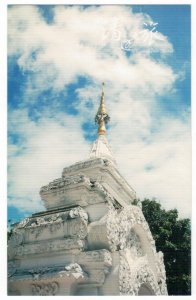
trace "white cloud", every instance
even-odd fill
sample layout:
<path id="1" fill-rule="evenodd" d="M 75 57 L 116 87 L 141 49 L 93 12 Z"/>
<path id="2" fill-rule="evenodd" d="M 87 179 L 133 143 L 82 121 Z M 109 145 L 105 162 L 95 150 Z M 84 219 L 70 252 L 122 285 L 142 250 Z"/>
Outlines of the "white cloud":
<path id="1" fill-rule="evenodd" d="M 9 8 L 8 35 L 9 55 L 18 55 L 18 64 L 21 69 L 30 72 L 21 101 L 25 108 L 11 112 L 9 124 L 11 131 L 20 135 L 22 140 L 19 147 L 11 143 L 10 150 L 10 168 L 9 175 L 11 199 L 9 203 L 25 210 L 32 210 L 41 208 L 38 193 L 40 186 L 55 178 L 60 177 L 63 166 L 85 159 L 88 155 L 90 147 L 83 137 L 82 123 L 86 120 L 93 120 L 97 109 L 100 92 L 100 82 L 106 81 L 106 104 L 111 116 L 111 124 L 108 136 L 121 171 L 128 181 L 138 193 L 139 197 L 157 197 L 168 208 L 177 207 L 182 216 L 190 215 L 190 194 L 191 188 L 190 167 L 190 128 L 187 122 L 176 118 L 168 119 L 161 110 L 157 113 L 157 119 L 154 118 L 157 97 L 173 92 L 175 80 L 182 79 L 182 74 L 176 74 L 166 60 L 159 59 L 154 60 L 149 49 L 149 40 L 140 37 L 144 22 L 152 21 L 150 17 L 144 14 L 133 14 L 129 7 L 117 6 L 109 6 L 91 7 L 84 10 L 77 6 L 71 7 L 56 6 L 54 10 L 54 20 L 52 24 L 46 24 L 39 11 L 35 6 L 27 5 L 17 5 Z M 76 106 L 80 114 L 74 117 L 57 111 L 56 116 L 49 111 L 50 106 L 42 112 L 42 117 L 37 121 L 31 121 L 28 115 L 28 106 L 31 101 L 37 102 L 37 97 L 41 91 L 51 88 L 55 91 L 61 91 L 71 83 L 76 82 L 79 76 L 89 78 L 89 84 L 77 89 L 78 100 Z M 151 48 L 165 57 L 172 52 L 173 48 L 167 37 L 157 32 L 157 38 L 153 38 Z M 120 47 L 120 42 L 136 36 L 132 55 L 128 58 Z M 87 101 L 93 105 L 91 110 L 86 105 Z"/>
<path id="2" fill-rule="evenodd" d="M 141 31 L 144 22 L 148 19 L 146 15 L 140 14 L 133 14 L 130 9 L 119 6 L 104 6 L 83 10 L 76 6 L 71 8 L 59 7 L 55 9 L 54 23 L 49 25 L 45 23 L 37 8 L 29 5 L 27 6 L 15 6 L 11 8 L 9 12 L 8 45 L 10 55 L 20 53 L 20 57 L 17 62 L 22 69 L 34 71 L 34 75 L 31 79 L 32 84 L 41 90 L 47 87 L 51 87 L 55 89 L 60 89 L 74 80 L 80 75 L 93 77 L 97 81 L 110 80 L 115 84 L 124 84 L 129 86 L 137 83 L 136 87 L 140 88 L 145 86 L 149 88 L 154 87 L 156 91 L 163 87 L 166 83 L 175 79 L 172 70 L 168 66 L 160 65 L 147 57 L 149 54 L 135 55 L 130 59 L 126 58 L 125 52 L 120 49 L 121 40 L 128 38 L 134 34 Z M 155 39 L 153 39 L 153 45 L 158 51 L 166 54 L 172 52 L 172 46 L 164 36 L 164 40 L 161 44 Z M 138 40 L 136 50 L 140 45 L 148 50 L 149 46 L 145 40 Z M 119 39 L 115 43 L 112 39 L 111 36 L 117 29 L 119 33 Z M 104 30 L 110 33 L 105 40 L 103 34 Z M 36 53 L 33 58 L 31 53 Z M 158 80 L 157 75 L 162 77 Z M 120 28 L 116 23 L 120 23 Z"/>
<path id="3" fill-rule="evenodd" d="M 9 123 L 10 127 L 14 127 L 14 133 L 19 135 L 21 137 L 22 141 L 20 146 L 16 146 L 11 143 L 9 149 L 9 173 L 8 175 L 10 199 L 9 204 L 14 205 L 19 208 L 26 211 L 33 211 L 41 208 L 39 193 L 40 187 L 57 178 L 61 177 L 62 168 L 77 161 L 85 159 L 88 155 L 89 150 L 88 143 L 84 140 L 82 131 L 79 123 L 77 119 L 62 113 L 57 114 L 55 119 L 51 119 L 43 116 L 37 123 L 30 120 L 26 110 L 19 110 L 9 114 L 10 119 Z"/>
<path id="4" fill-rule="evenodd" d="M 150 137 L 150 142 L 147 143 L 141 139 L 133 142 L 131 140 L 119 144 L 119 136 L 122 131 L 116 132 L 116 137 L 113 133 L 111 144 L 112 143 L 114 149 L 117 149 L 115 154 L 118 162 L 120 171 L 137 192 L 138 197 L 142 200 L 145 196 L 150 198 L 155 197 L 160 200 L 164 208 L 168 209 L 177 208 L 181 217 L 191 217 L 191 147 L 190 126 L 180 121 L 168 120 L 164 120 L 164 123 L 157 133 Z"/>

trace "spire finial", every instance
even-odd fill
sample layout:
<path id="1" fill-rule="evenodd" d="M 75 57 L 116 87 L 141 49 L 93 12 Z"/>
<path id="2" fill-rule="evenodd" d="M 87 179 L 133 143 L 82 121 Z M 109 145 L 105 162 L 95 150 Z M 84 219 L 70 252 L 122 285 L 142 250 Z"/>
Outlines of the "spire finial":
<path id="1" fill-rule="evenodd" d="M 102 95 L 104 95 L 104 87 L 105 83 L 103 81 L 102 83 Z"/>
<path id="2" fill-rule="evenodd" d="M 106 125 L 110 118 L 109 116 L 106 112 L 105 106 L 104 95 L 104 82 L 102 82 L 102 91 L 100 105 L 97 113 L 95 118 L 95 122 L 97 122 L 99 126 L 98 130 L 98 134 L 101 135 L 105 135 L 106 131 L 105 123 Z"/>

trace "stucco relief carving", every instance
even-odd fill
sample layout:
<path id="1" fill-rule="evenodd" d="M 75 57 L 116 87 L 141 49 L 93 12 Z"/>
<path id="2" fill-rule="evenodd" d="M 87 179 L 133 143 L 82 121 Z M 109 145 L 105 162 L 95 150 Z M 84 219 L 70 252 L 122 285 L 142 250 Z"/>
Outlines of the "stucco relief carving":
<path id="1" fill-rule="evenodd" d="M 46 225 L 56 223 L 61 223 L 64 221 L 65 221 L 70 218 L 77 218 L 79 217 L 85 220 L 86 222 L 88 219 L 88 214 L 80 207 L 78 206 L 76 207 L 64 212 L 55 213 L 38 217 L 29 218 L 28 224 L 29 225 L 25 227 L 35 227 L 41 225 Z"/>
<path id="2" fill-rule="evenodd" d="M 122 254 L 122 252 L 121 250 L 120 257 L 119 274 L 119 285 L 120 295 L 126 295 L 131 294 L 131 272 L 130 267 L 125 258 Z"/>
<path id="3" fill-rule="evenodd" d="M 56 213 L 42 216 L 38 217 L 35 217 L 31 219 L 28 225 L 28 227 L 31 227 L 39 225 L 43 225 L 51 223 L 56 223 L 61 222 L 67 218 L 68 212 L 63 212 L 59 213 Z"/>
<path id="4" fill-rule="evenodd" d="M 131 242 L 131 238 L 133 238 L 133 233 L 132 228 L 136 225 L 140 225 L 145 231 L 153 252 L 156 253 L 155 243 L 147 223 L 140 208 L 136 206 L 132 205 L 123 209 L 119 212 L 114 208 L 111 197 L 107 195 L 108 206 L 109 210 L 107 216 L 107 233 L 110 245 L 110 250 L 114 252 L 117 248 L 122 249 L 126 248 Z"/>
<path id="5" fill-rule="evenodd" d="M 50 230 L 48 231 L 52 233 L 56 231 L 57 231 L 61 228 L 62 224 L 62 221 L 56 222 L 57 221 L 52 221 L 46 222 L 48 221 L 43 220 L 43 222 L 39 220 L 38 220 L 37 224 L 32 224 L 29 228 L 30 233 L 35 236 L 36 239 L 44 230 L 45 229 Z M 52 223 L 49 223 L 50 222 Z"/>
<path id="6" fill-rule="evenodd" d="M 132 205 L 131 204 L 128 208 L 124 209 L 120 212 L 119 217 L 121 224 L 121 228 L 123 228 L 127 222 L 130 229 L 134 227 L 135 225 L 139 225 L 144 229 L 152 249 L 154 253 L 156 253 L 155 242 L 153 238 L 148 225 L 140 208 L 136 206 Z M 129 231 L 126 231 L 126 233 L 130 234 Z"/>
<path id="7" fill-rule="evenodd" d="M 57 282 L 53 282 L 49 283 L 35 284 L 32 285 L 32 294 L 36 296 L 49 296 L 56 295 L 59 289 L 59 286 Z"/>
<path id="8" fill-rule="evenodd" d="M 52 215 L 48 215 L 40 217 L 29 219 L 25 223 L 26 229 L 25 227 L 26 232 L 24 233 L 23 226 L 18 226 L 14 231 L 8 243 L 9 247 L 7 248 L 9 249 L 8 253 L 9 259 L 13 259 L 15 257 L 21 257 L 24 255 L 40 253 L 47 253 L 55 251 L 75 249 L 83 249 L 85 243 L 81 241 L 86 237 L 87 233 L 87 229 L 88 215 L 82 208 L 76 207 L 65 213 L 61 213 Z M 41 241 L 38 243 L 31 242 L 31 244 L 26 243 L 32 234 L 36 240 L 46 229 L 48 233 L 53 233 L 58 230 L 60 230 L 62 226 L 64 226 L 62 229 L 62 239 L 64 230 L 64 237 L 68 238 L 66 240 L 46 241 Z M 62 225 L 66 222 L 66 226 Z"/>
<path id="9" fill-rule="evenodd" d="M 28 218 L 28 221 L 26 221 L 25 228 L 30 231 L 31 234 L 35 236 L 36 239 L 42 232 L 43 232 L 44 228 L 48 228 L 50 232 L 54 232 L 60 228 L 64 218 L 63 217 L 64 214 L 57 214 L 59 213 L 51 215 L 34 218 Z M 21 226 L 19 226 L 14 230 L 18 233 L 16 234 L 21 234 Z"/>
<path id="10" fill-rule="evenodd" d="M 132 230 L 130 232 L 129 239 L 128 244 L 127 242 L 128 247 L 130 250 L 132 257 L 135 258 L 140 257 L 144 255 L 144 253 L 142 249 L 140 240 L 137 234 Z"/>
<path id="11" fill-rule="evenodd" d="M 17 226 L 14 230 L 9 242 L 10 249 L 22 245 L 27 242 L 31 235 L 36 239 L 46 230 L 48 235 L 48 233 L 53 233 L 57 231 L 66 229 L 65 236 L 71 236 L 81 238 L 85 238 L 87 232 L 88 214 L 80 207 L 76 207 L 65 213 L 56 213 L 52 215 L 49 215 L 38 217 L 29 218 L 25 225 L 25 229 L 21 226 Z M 65 223 L 70 224 L 67 227 L 63 225 Z"/>
<path id="12" fill-rule="evenodd" d="M 166 295 L 167 295 L 166 277 L 165 267 L 164 265 L 163 254 L 160 250 L 157 254 L 156 258 L 156 262 L 158 282 L 159 287 L 161 291 L 161 294 Z"/>
<path id="13" fill-rule="evenodd" d="M 155 295 L 161 295 L 160 290 L 153 273 L 149 267 L 147 258 L 145 256 L 137 259 L 131 266 L 131 268 L 129 264 L 126 257 L 126 251 L 122 250 L 120 252 L 119 281 L 120 295 L 138 295 L 139 290 L 142 284 L 147 283 L 151 288 Z"/>
<path id="14" fill-rule="evenodd" d="M 77 175 L 62 177 L 63 178 L 59 178 L 49 183 L 48 185 L 41 187 L 40 192 L 40 194 L 50 191 L 55 191 L 53 190 L 59 189 L 72 184 L 85 183 L 85 184 L 91 186 L 90 179 L 82 174 L 77 174 Z"/>
<path id="15" fill-rule="evenodd" d="M 16 231 L 18 229 L 26 227 L 26 226 L 29 222 L 30 218 L 26 218 L 14 226 L 13 231 Z"/>
<path id="16" fill-rule="evenodd" d="M 35 282 L 34 286 L 40 286 L 39 282 L 51 279 L 59 281 L 58 280 L 58 278 L 65 277 L 70 277 L 71 281 L 75 281 L 76 280 L 81 282 L 85 281 L 88 277 L 88 273 L 84 272 L 80 265 L 77 263 L 71 263 L 73 264 L 65 265 L 66 266 L 59 265 L 55 265 L 48 267 L 37 267 L 30 269 L 20 269 L 17 273 L 15 277 L 14 273 L 11 279 L 10 277 L 10 282 L 14 282 L 16 280 L 19 282 L 26 280 L 30 282 L 34 281 Z"/>
<path id="17" fill-rule="evenodd" d="M 73 219 L 80 217 L 81 218 L 85 221 L 88 222 L 88 215 L 86 211 L 80 207 L 76 207 L 72 209 L 69 212 L 69 217 Z"/>
<path id="18" fill-rule="evenodd" d="M 85 245 L 85 243 L 83 240 L 75 239 L 68 239 L 64 240 L 59 240 L 55 241 L 43 242 L 32 244 L 26 244 L 15 248 L 15 256 L 20 257 L 26 255 L 30 255 L 37 254 L 54 252 L 59 251 L 76 249 L 80 249 L 80 250 L 84 249 Z"/>
<path id="19" fill-rule="evenodd" d="M 119 243 L 119 221 L 117 211 L 113 208 L 112 204 L 109 203 L 109 210 L 107 216 L 106 223 L 107 235 L 109 243 L 110 249 L 112 252 L 116 251 L 117 247 Z"/>
<path id="20" fill-rule="evenodd" d="M 62 271 L 61 274 L 64 272 L 67 272 L 67 276 L 70 276 L 71 275 L 76 279 L 87 277 L 87 274 L 86 274 L 78 263 L 73 263 L 65 266 L 65 271 Z"/>
<path id="21" fill-rule="evenodd" d="M 80 264 L 85 264 L 83 265 L 97 263 L 102 263 L 107 266 L 109 267 L 112 266 L 112 259 L 111 254 L 108 250 L 102 249 L 103 250 L 88 251 L 80 253 L 77 259 Z"/>
<path id="22" fill-rule="evenodd" d="M 32 226 L 30 229 L 30 233 L 35 236 L 36 239 L 43 231 L 44 230 L 44 226 L 36 225 L 38 226 Z"/>
<path id="23" fill-rule="evenodd" d="M 75 219 L 71 219 L 73 220 L 67 222 L 67 233 L 65 233 L 69 236 L 72 236 L 76 238 L 83 239 L 87 236 L 88 231 L 87 230 L 87 222 L 82 219 L 78 219 L 79 218 Z"/>
<path id="24" fill-rule="evenodd" d="M 92 185 L 92 188 L 100 193 L 101 193 L 105 198 L 108 194 L 106 190 L 98 181 L 94 181 Z"/>
<path id="25" fill-rule="evenodd" d="M 33 255 L 40 254 L 46 254 L 49 258 L 53 256 L 54 260 L 63 253 L 67 255 L 67 249 L 74 262 L 65 266 L 60 266 L 54 263 L 50 268 L 34 268 L 30 270 L 22 270 L 21 273 L 16 272 L 16 265 L 9 265 L 11 280 L 22 280 L 24 279 L 36 282 L 32 286 L 32 293 L 35 295 L 54 295 L 58 294 L 59 287 L 57 283 L 59 277 L 69 277 L 67 280 L 82 282 L 86 284 L 91 284 L 95 286 L 101 286 L 105 281 L 105 276 L 110 270 L 115 259 L 112 262 L 112 252 L 119 251 L 120 255 L 119 276 L 119 286 L 121 295 L 137 295 L 140 288 L 143 283 L 148 283 L 156 295 L 161 294 L 167 294 L 165 279 L 165 271 L 162 254 L 156 254 L 155 244 L 147 223 L 140 208 L 132 205 L 123 208 L 97 180 L 90 179 L 81 174 L 72 176 L 65 176 L 54 181 L 41 189 L 41 193 L 66 191 L 68 185 L 76 183 L 83 183 L 89 187 L 81 193 L 81 201 L 83 196 L 85 205 L 92 204 L 102 201 L 107 203 L 109 209 L 106 215 L 96 222 L 96 229 L 100 236 L 100 242 L 104 235 L 104 244 L 100 247 L 109 249 L 110 251 L 103 249 L 99 250 L 87 251 L 88 241 L 85 240 L 90 230 L 88 232 L 88 214 L 80 207 L 75 207 L 63 212 L 50 214 L 48 213 L 40 214 L 36 217 L 26 219 L 16 226 L 12 239 L 12 245 L 14 245 L 15 257 L 20 259 L 24 256 L 29 255 L 28 259 L 31 260 Z M 140 239 L 133 228 L 138 224 L 144 231 L 156 260 L 156 269 L 152 271 L 149 264 L 148 258 L 143 252 Z M 73 166 L 73 170 L 99 165 L 107 172 L 111 171 L 107 160 L 98 159 L 88 161 L 84 163 Z M 30 243 L 24 244 L 25 239 L 28 239 L 31 233 L 34 237 L 30 239 Z M 37 241 L 44 238 L 45 230 L 47 234 L 46 241 Z M 99 242 L 89 249 L 96 249 Z M 80 193 L 77 202 L 81 204 Z M 126 249 L 128 249 L 129 258 L 126 257 Z M 157 268 L 157 278 L 153 277 Z M 125 183 L 119 178 L 119 182 Z M 96 234 L 94 240 L 98 240 Z M 65 251 L 60 253 L 54 253 L 59 251 Z M 54 239 L 49 240 L 52 236 Z M 75 193 L 79 193 L 77 189 Z"/>
<path id="26" fill-rule="evenodd" d="M 156 281 L 154 277 L 154 275 L 150 268 L 146 265 L 145 266 L 139 269 L 137 273 L 137 277 L 136 277 L 134 282 L 133 285 L 133 295 L 138 295 L 139 290 L 142 284 L 146 283 L 150 286 L 153 291 L 155 295 L 161 295 L 160 290 Z"/>

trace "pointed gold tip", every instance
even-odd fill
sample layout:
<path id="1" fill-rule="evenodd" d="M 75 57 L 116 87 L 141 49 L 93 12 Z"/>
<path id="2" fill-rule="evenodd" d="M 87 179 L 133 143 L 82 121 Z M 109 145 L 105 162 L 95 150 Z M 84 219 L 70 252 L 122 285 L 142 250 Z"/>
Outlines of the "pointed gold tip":
<path id="1" fill-rule="evenodd" d="M 102 82 L 102 91 L 100 105 L 98 111 L 96 115 L 95 120 L 98 124 L 99 125 L 98 132 L 99 135 L 104 135 L 106 132 L 106 128 L 105 124 L 109 121 L 110 118 L 106 112 L 104 97 L 104 82 Z"/>
<path id="2" fill-rule="evenodd" d="M 102 82 L 102 94 L 104 94 L 104 88 L 105 84 L 106 83 Z"/>
<path id="3" fill-rule="evenodd" d="M 104 95 L 104 82 L 102 82 L 102 92 L 100 104 L 100 108 L 99 109 L 100 113 L 105 114 L 106 112 L 105 106 Z"/>

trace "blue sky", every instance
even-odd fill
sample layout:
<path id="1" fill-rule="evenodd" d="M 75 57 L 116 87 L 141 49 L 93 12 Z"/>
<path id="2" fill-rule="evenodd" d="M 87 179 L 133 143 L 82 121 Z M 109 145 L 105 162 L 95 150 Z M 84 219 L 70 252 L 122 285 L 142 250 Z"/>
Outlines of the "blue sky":
<path id="1" fill-rule="evenodd" d="M 62 168 L 80 160 L 87 159 L 92 143 L 96 138 L 97 129 L 93 119 L 98 107 L 101 90 L 101 81 L 105 82 L 106 105 L 111 118 L 107 136 L 116 158 L 120 171 L 141 198 L 148 197 L 156 197 L 166 209 L 177 208 L 181 217 L 190 216 L 191 210 L 191 141 L 190 137 L 191 89 L 190 77 L 191 57 L 191 34 L 190 30 L 191 10 L 190 5 L 167 5 L 69 6 L 57 6 L 13 5 L 8 7 L 8 122 L 9 132 L 8 141 L 9 147 L 8 170 L 8 219 L 14 222 L 44 208 L 39 196 L 39 190 L 41 186 L 61 176 Z M 123 48 L 129 41 L 133 42 L 128 49 Z"/>

